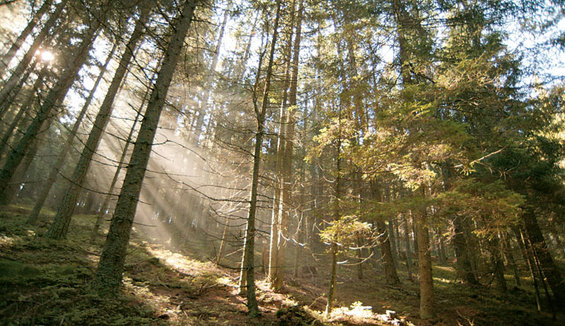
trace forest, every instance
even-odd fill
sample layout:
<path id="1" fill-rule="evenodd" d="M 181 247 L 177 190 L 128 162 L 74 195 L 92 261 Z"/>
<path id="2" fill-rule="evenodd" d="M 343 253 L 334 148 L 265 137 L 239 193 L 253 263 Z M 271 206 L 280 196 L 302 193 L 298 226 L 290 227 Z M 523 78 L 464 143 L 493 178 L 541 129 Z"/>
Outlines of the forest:
<path id="1" fill-rule="evenodd" d="M 561 0 L 0 0 L 0 325 L 560 325 L 565 324 L 565 21 L 565 1 Z"/>

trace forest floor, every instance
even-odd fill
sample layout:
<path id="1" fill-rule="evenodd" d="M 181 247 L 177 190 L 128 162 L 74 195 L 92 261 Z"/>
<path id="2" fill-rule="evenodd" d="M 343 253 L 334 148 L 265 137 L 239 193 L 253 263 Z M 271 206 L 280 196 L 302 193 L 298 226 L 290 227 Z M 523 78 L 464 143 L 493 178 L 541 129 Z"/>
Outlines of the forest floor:
<path id="1" fill-rule="evenodd" d="M 104 240 L 90 241 L 90 231 L 94 222 L 94 216 L 76 215 L 71 224 L 68 239 L 58 242 L 40 236 L 45 233 L 51 213 L 45 212 L 38 226 L 25 225 L 25 220 L 30 207 L 22 206 L 0 207 L 0 325 L 391 325 L 564 325 L 565 317 L 560 313 L 554 321 L 549 313 L 538 313 L 530 286 L 526 285 L 527 290 L 515 288 L 504 295 L 488 288 L 469 289 L 456 282 L 455 272 L 451 266 L 434 266 L 434 281 L 438 318 L 426 321 L 418 319 L 418 286 L 401 273 L 403 284 L 397 287 L 386 286 L 382 275 L 373 266 L 364 268 L 363 280 L 358 280 L 356 267 L 340 267 L 335 308 L 329 319 L 323 317 L 328 276 L 326 268 L 308 257 L 309 264 L 315 268 L 293 277 L 290 270 L 284 294 L 278 294 L 269 290 L 262 273 L 258 273 L 258 299 L 262 314 L 261 318 L 249 319 L 246 314 L 245 298 L 237 294 L 237 270 L 218 266 L 203 257 L 205 241 L 194 241 L 189 251 L 173 251 L 135 231 L 128 252 L 124 280 L 124 290 L 112 297 L 100 297 L 89 289 Z M 386 310 L 397 311 L 396 318 L 389 323 L 383 321 Z"/>

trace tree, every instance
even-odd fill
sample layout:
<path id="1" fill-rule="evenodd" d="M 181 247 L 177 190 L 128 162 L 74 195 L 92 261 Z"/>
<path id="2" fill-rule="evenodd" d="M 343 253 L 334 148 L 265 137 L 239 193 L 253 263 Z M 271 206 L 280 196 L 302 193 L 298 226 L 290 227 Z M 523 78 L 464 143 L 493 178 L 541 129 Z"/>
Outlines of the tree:
<path id="1" fill-rule="evenodd" d="M 57 104 L 62 101 L 72 84 L 78 75 L 78 72 L 86 60 L 88 56 L 89 51 L 92 46 L 98 30 L 104 21 L 108 12 L 111 10 L 112 6 L 104 4 L 99 12 L 93 14 L 97 17 L 92 17 L 92 24 L 90 24 L 84 33 L 81 42 L 77 47 L 76 52 L 72 60 L 69 60 L 66 67 L 57 82 L 47 95 L 36 116 L 29 126 L 21 139 L 11 152 L 0 172 L 0 204 L 5 204 L 7 197 L 6 191 L 15 172 L 21 161 L 43 125 L 45 121 L 52 117 L 52 112 Z M 64 0 L 60 5 L 65 4 Z"/>
<path id="2" fill-rule="evenodd" d="M 254 147 L 252 175 L 250 197 L 250 203 L 246 226 L 246 231 L 244 245 L 244 253 L 242 258 L 241 275 L 241 279 L 245 278 L 246 295 L 247 299 L 248 314 L 253 317 L 260 315 L 257 303 L 255 285 L 254 265 L 255 235 L 256 230 L 255 224 L 257 205 L 257 194 L 258 190 L 261 156 L 263 145 L 263 139 L 265 131 L 265 121 L 269 103 L 269 93 L 271 85 L 272 72 L 278 35 L 278 30 L 280 18 L 281 0 L 277 0 L 276 5 L 275 19 L 273 27 L 273 32 L 269 51 L 264 83 L 264 88 L 261 97 L 261 102 L 258 101 L 257 86 L 261 72 L 261 59 L 258 67 L 256 80 L 253 95 L 253 105 L 256 121 L 255 143 Z"/>
<path id="3" fill-rule="evenodd" d="M 75 121 L 72 129 L 69 133 L 61 151 L 58 155 L 57 160 L 51 169 L 39 196 L 36 200 L 34 207 L 28 218 L 27 222 L 30 224 L 36 223 L 40 212 L 44 204 L 51 189 L 54 184 L 59 173 L 75 140 L 77 133 L 94 97 L 94 96 L 111 60 L 117 47 L 115 44 L 110 51 L 104 63 L 100 69 L 98 76 L 91 89 L 89 94 L 78 115 Z"/>
<path id="4" fill-rule="evenodd" d="M 28 23 L 24 29 L 12 44 L 8 51 L 4 54 L 0 60 L 0 76 L 4 76 L 9 65 L 12 60 L 27 38 L 40 21 L 44 15 L 46 13 L 50 10 L 53 2 L 53 0 L 45 0 L 42 5 L 33 15 Z"/>
<path id="5" fill-rule="evenodd" d="M 12 94 L 19 81 L 35 56 L 37 51 L 44 41 L 48 36 L 58 20 L 65 7 L 68 0 L 62 0 L 57 6 L 53 13 L 49 17 L 38 34 L 34 39 L 32 44 L 16 67 L 12 71 L 9 79 L 4 84 L 0 91 L 0 103 L 4 103 Z M 91 37 L 87 34 L 85 34 L 85 41 Z M 71 72 L 68 68 L 67 71 Z M 93 33 L 94 36 L 95 31 Z"/>
<path id="6" fill-rule="evenodd" d="M 97 115 L 93 126 L 72 176 L 70 184 L 55 216 L 54 221 L 48 231 L 47 237 L 55 239 L 60 239 L 65 237 L 76 205 L 76 201 L 78 197 L 93 156 L 100 142 L 102 134 L 110 118 L 114 101 L 128 68 L 138 44 L 145 32 L 145 24 L 149 16 L 152 7 L 143 1 L 139 3 L 140 12 L 140 16 L 136 23 L 135 27 L 126 46 L 106 95 Z"/>
<path id="7" fill-rule="evenodd" d="M 288 106 L 286 102 L 287 87 L 285 83 L 283 91 L 284 93 L 281 109 L 278 145 L 277 146 L 277 169 L 279 169 L 277 179 L 278 184 L 275 187 L 275 199 L 273 209 L 273 215 L 274 219 L 271 224 L 275 227 L 271 229 L 271 244 L 270 248 L 271 254 L 269 276 L 271 284 L 274 289 L 281 289 L 283 286 L 283 278 L 286 241 L 284 237 L 288 237 L 289 214 L 291 209 L 291 197 L 293 180 L 292 175 L 293 148 L 294 144 L 297 103 L 297 96 L 299 64 L 302 23 L 304 12 L 304 1 L 300 0 L 298 6 L 298 12 L 296 20 L 296 29 L 294 43 L 292 41 L 292 36 L 294 34 L 290 32 L 288 50 L 292 49 L 292 60 L 289 55 L 287 69 L 290 77 L 288 88 Z M 294 15 L 294 6 L 291 7 L 293 17 Z M 294 28 L 293 22 L 290 29 Z M 295 19 L 292 17 L 292 23 Z"/>
<path id="8" fill-rule="evenodd" d="M 109 231 L 93 282 L 93 287 L 102 293 L 112 293 L 121 283 L 126 254 L 135 213 L 147 165 L 151 152 L 151 148 L 161 113 L 174 72 L 189 28 L 192 22 L 197 3 L 191 0 L 183 1 L 183 6 L 178 16 L 170 28 L 174 31 L 164 54 L 164 59 L 148 103 L 147 107 L 133 151 L 112 220 Z"/>

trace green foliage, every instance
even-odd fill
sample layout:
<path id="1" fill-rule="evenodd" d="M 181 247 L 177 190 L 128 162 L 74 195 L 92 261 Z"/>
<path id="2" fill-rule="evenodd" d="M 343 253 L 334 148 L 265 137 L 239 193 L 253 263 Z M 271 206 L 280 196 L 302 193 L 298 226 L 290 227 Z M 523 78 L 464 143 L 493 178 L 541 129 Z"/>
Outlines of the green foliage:
<path id="1" fill-rule="evenodd" d="M 497 181 L 490 183 L 484 183 L 474 179 L 473 178 L 459 180 L 453 190 L 440 194 L 435 201 L 436 215 L 447 218 L 457 215 L 472 217 L 481 226 L 474 232 L 483 237 L 492 237 L 506 230 L 517 223 L 521 208 L 524 202 L 524 197 L 519 194 L 508 189 L 502 181 Z"/>
<path id="2" fill-rule="evenodd" d="M 337 220 L 329 222 L 327 227 L 320 232 L 320 238 L 325 242 L 333 244 L 337 244 L 341 251 L 346 251 L 351 246 L 355 245 L 356 242 L 360 236 L 365 236 L 365 237 L 371 233 L 371 225 L 366 222 L 362 222 L 355 216 L 342 216 Z"/>

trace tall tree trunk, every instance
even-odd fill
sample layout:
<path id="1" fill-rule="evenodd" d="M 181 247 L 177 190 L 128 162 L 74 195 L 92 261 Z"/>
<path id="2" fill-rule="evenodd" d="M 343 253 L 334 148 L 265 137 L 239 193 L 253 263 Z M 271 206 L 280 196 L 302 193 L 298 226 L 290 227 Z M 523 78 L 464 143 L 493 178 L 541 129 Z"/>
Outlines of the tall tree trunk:
<path id="1" fill-rule="evenodd" d="M 24 187 L 28 187 L 29 185 L 27 178 L 30 166 L 36 157 L 38 151 L 42 144 L 46 141 L 51 125 L 55 118 L 53 115 L 45 124 L 32 143 L 25 155 L 23 160 L 16 170 L 12 179 L 12 182 L 7 186 L 3 200 L 3 205 L 10 205 L 18 195 L 22 193 Z"/>
<path id="2" fill-rule="evenodd" d="M 507 260 L 509 265 L 513 272 L 516 284 L 517 287 L 521 287 L 521 281 L 518 268 L 515 260 L 512 246 L 508 238 L 508 234 L 504 234 L 503 239 L 504 254 Z"/>
<path id="3" fill-rule="evenodd" d="M 438 240 L 438 256 L 439 264 L 444 266 L 447 262 L 447 258 L 444 240 L 441 229 L 442 228 L 438 227 L 435 232 Z"/>
<path id="4" fill-rule="evenodd" d="M 304 8 L 303 0 L 299 2 L 298 16 L 296 23 L 296 27 L 295 40 L 293 45 L 292 56 L 291 66 L 287 67 L 291 70 L 288 97 L 288 107 L 285 106 L 286 99 L 283 100 L 283 105 L 286 113 L 281 115 L 281 131 L 284 127 L 284 131 L 279 139 L 282 144 L 279 148 L 277 155 L 282 151 L 282 158 L 281 162 L 276 162 L 282 164 L 281 173 L 279 177 L 281 184 L 279 188 L 281 192 L 279 205 L 278 209 L 280 222 L 277 245 L 276 267 L 278 265 L 276 280 L 272 287 L 279 290 L 283 285 L 285 260 L 286 242 L 285 237 L 288 237 L 289 212 L 290 206 L 293 180 L 292 175 L 292 165 L 294 138 L 296 118 L 295 119 L 297 100 L 297 80 L 299 65 L 302 20 Z M 295 8 L 293 1 L 292 11 L 294 12 Z M 292 32 L 289 37 L 292 39 Z"/>
<path id="5" fill-rule="evenodd" d="M 340 105 L 338 112 L 338 134 L 335 147 L 336 151 L 336 169 L 335 192 L 335 201 L 333 205 L 334 213 L 334 220 L 339 220 L 341 213 L 342 187 L 342 161 L 341 157 L 342 141 L 342 108 Z M 339 248 L 336 242 L 331 244 L 330 254 L 331 258 L 331 271 L 328 294 L 328 298 L 325 311 L 325 315 L 328 316 L 331 312 L 336 290 L 336 286 L 338 261 L 337 262 Z"/>
<path id="6" fill-rule="evenodd" d="M 246 273 L 247 300 L 248 314 L 253 317 L 260 314 L 257 303 L 254 275 L 254 255 L 255 221 L 257 202 L 257 190 L 259 182 L 259 172 L 265 124 L 266 113 L 269 105 L 269 93 L 271 84 L 272 72 L 277 41 L 281 7 L 281 0 L 277 0 L 276 5 L 275 21 L 273 28 L 273 33 L 267 66 L 264 89 L 260 108 L 257 102 L 256 94 L 253 101 L 257 122 L 257 130 L 255 138 L 254 160 L 250 199 L 250 205 L 246 230 L 246 240 L 244 246 L 244 251 L 242 269 L 242 276 Z M 259 77 L 260 67 L 259 70 L 257 77 Z"/>
<path id="7" fill-rule="evenodd" d="M 91 164 L 92 158 L 99 145 L 105 128 L 111 116 L 114 101 L 132 58 L 135 50 L 145 31 L 145 24 L 152 8 L 147 1 L 140 4 L 141 14 L 130 37 L 105 97 L 94 122 L 93 126 L 77 164 L 75 168 L 65 195 L 54 218 L 54 220 L 47 233 L 47 237 L 54 239 L 60 239 L 66 237 L 73 213 L 84 182 L 85 177 Z"/>
<path id="8" fill-rule="evenodd" d="M 565 283 L 560 272 L 553 259 L 550 253 L 540 228 L 539 227 L 535 213 L 532 208 L 526 208 L 521 217 L 526 231 L 526 235 L 531 245 L 534 254 L 537 258 L 541 267 L 541 268 L 554 295 L 555 302 L 560 306 L 565 306 Z"/>
<path id="9" fill-rule="evenodd" d="M 408 279 L 411 281 L 413 280 L 412 269 L 412 252 L 410 242 L 411 244 L 410 233 L 411 229 L 408 224 L 408 220 L 403 214 L 404 230 L 405 241 L 406 251 L 406 262 L 408 275 Z"/>
<path id="10" fill-rule="evenodd" d="M 377 231 L 381 234 L 379 234 L 379 245 L 381 253 L 385 275 L 386 282 L 390 285 L 396 285 L 400 284 L 400 280 L 398 276 L 396 266 L 394 262 L 394 258 L 389 234 L 390 234 L 384 221 L 378 219 L 376 222 Z M 371 188 L 372 194 L 374 198 L 378 198 L 380 201 L 384 201 L 384 197 L 383 192 L 379 189 L 379 185 L 375 182 L 371 182 Z"/>
<path id="11" fill-rule="evenodd" d="M 496 286 L 498 290 L 502 293 L 507 293 L 507 286 L 506 281 L 504 277 L 504 264 L 502 258 L 500 243 L 499 242 L 499 238 L 495 237 L 489 240 L 489 250 L 491 253 L 491 261 L 493 266 L 493 270 L 495 281 Z"/>
<path id="12" fill-rule="evenodd" d="M 332 244 L 330 256 L 331 256 L 331 272 L 328 295 L 327 304 L 325 310 L 325 316 L 327 317 L 331 313 L 333 301 L 335 296 L 337 279 L 337 271 L 338 263 L 337 259 L 338 251 L 338 247 L 336 243 Z"/>
<path id="13" fill-rule="evenodd" d="M 537 311 L 541 313 L 541 300 L 538 283 L 538 277 L 535 271 L 535 264 L 534 260 L 532 256 L 532 251 L 530 246 L 525 236 L 523 231 L 516 228 L 514 231 L 521 249 L 523 256 L 527 263 L 530 274 L 532 278 L 534 287 Z"/>
<path id="14" fill-rule="evenodd" d="M 93 283 L 93 287 L 101 293 L 116 293 L 115 290 L 121 283 L 127 248 L 142 184 L 151 152 L 151 148 L 157 128 L 160 115 L 164 105 L 169 87 L 189 28 L 192 22 L 196 5 L 196 1 L 186 0 L 181 14 L 171 28 L 174 32 L 164 55 L 164 60 L 149 101 L 132 154 L 107 237 Z"/>
<path id="15" fill-rule="evenodd" d="M 227 240 L 227 234 L 230 224 L 230 220 L 229 216 L 225 218 L 225 223 L 220 244 L 217 255 L 216 260 L 216 264 L 219 264 L 222 258 L 224 247 L 225 249 L 226 238 Z"/>
<path id="16" fill-rule="evenodd" d="M 201 104 L 198 111 L 198 116 L 196 119 L 196 125 L 193 131 L 194 142 L 199 144 L 199 138 L 201 134 L 204 120 L 204 116 L 210 108 L 209 103 L 210 99 L 210 95 L 212 87 L 212 82 L 216 73 L 216 69 L 219 58 L 220 52 L 221 47 L 224 36 L 226 26 L 231 8 L 231 2 L 229 2 L 228 7 L 225 9 L 223 19 L 220 28 L 215 48 L 213 57 L 210 65 L 208 68 L 208 75 L 205 84 L 205 89 L 203 98 Z"/>
<path id="17" fill-rule="evenodd" d="M 88 56 L 89 51 L 93 44 L 99 28 L 105 20 L 106 14 L 112 7 L 110 4 L 106 3 L 102 5 L 103 10 L 99 16 L 94 19 L 92 24 L 84 34 L 82 41 L 78 47 L 75 54 L 57 82 L 47 95 L 40 108 L 38 113 L 27 129 L 24 135 L 15 147 L 11 152 L 0 172 L 0 204 L 2 204 L 6 189 L 12 178 L 16 169 L 45 121 L 52 116 L 52 112 L 57 104 L 61 102 L 77 77 L 80 69 L 86 60 Z M 63 0 L 59 5 L 65 4 Z"/>
<path id="18" fill-rule="evenodd" d="M 0 119 L 4 119 L 5 114 L 8 112 L 11 107 L 15 106 L 17 98 L 21 90 L 29 77 L 34 70 L 37 65 L 38 61 L 37 60 L 32 63 L 16 85 L 14 86 L 8 94 L 6 99 L 0 103 Z"/>
<path id="19" fill-rule="evenodd" d="M 392 260 L 394 265 L 393 265 L 396 270 L 398 269 L 399 256 L 398 253 L 397 238 L 395 235 L 395 231 L 396 227 L 394 222 L 394 218 L 390 218 L 388 222 L 388 224 L 386 224 L 387 232 L 387 236 L 389 240 L 391 251 Z"/>
<path id="20" fill-rule="evenodd" d="M 39 92 L 40 92 L 45 80 L 46 68 L 43 68 L 38 75 L 36 80 L 33 85 L 31 90 L 25 101 L 21 106 L 18 112 L 8 127 L 4 132 L 4 134 L 0 142 L 0 159 L 4 157 L 4 154 L 8 147 L 10 139 L 15 131 L 19 131 L 21 127 L 21 123 L 25 118 L 25 114 L 29 115 L 32 110 L 33 106 L 35 100 L 39 98 Z"/>
<path id="21" fill-rule="evenodd" d="M 17 52 L 21 47 L 26 39 L 32 32 L 42 18 L 45 13 L 49 11 L 54 0 L 45 0 L 41 7 L 37 10 L 30 20 L 27 25 L 0 60 L 0 80 L 5 74 L 10 63 L 15 56 Z"/>
<path id="22" fill-rule="evenodd" d="M 395 265 L 390 241 L 389 230 L 387 230 L 386 224 L 381 220 L 376 222 L 378 232 L 380 233 L 380 245 L 381 255 L 383 259 L 383 264 L 385 273 L 385 277 L 387 284 L 392 285 L 396 285 L 400 284 L 400 282 Z"/>
<path id="23" fill-rule="evenodd" d="M 95 239 L 99 234 L 99 229 L 103 222 L 104 218 L 110 206 L 110 201 L 112 197 L 122 168 L 125 164 L 125 160 L 128 152 L 129 146 L 133 139 L 135 129 L 148 96 L 150 88 L 147 88 L 147 91 L 143 98 L 141 105 L 140 105 L 135 118 L 131 127 L 128 135 L 126 139 L 125 144 L 120 157 L 118 163 L 117 167 L 110 184 L 108 191 L 102 204 L 101 209 L 97 217 L 92 231 L 91 240 L 95 240 Z M 181 203 L 180 199 L 178 202 Z"/>
<path id="24" fill-rule="evenodd" d="M 34 39 L 32 44 L 19 63 L 12 72 L 10 77 L 0 90 L 0 103 L 4 103 L 8 98 L 30 64 L 37 51 L 48 35 L 50 35 L 51 30 L 55 25 L 68 0 L 62 0 L 57 6 L 54 12 L 50 16 L 39 33 Z M 93 27 L 95 25 L 99 26 L 100 22 L 94 19 Z M 77 62 L 77 56 L 75 56 L 75 60 L 70 60 L 70 62 Z M 87 41 L 88 33 L 87 35 L 83 40 Z M 92 42 L 88 43 L 89 48 L 92 44 Z M 82 45 L 87 45 L 83 41 Z M 68 68 L 67 71 L 71 72 Z"/>
<path id="25" fill-rule="evenodd" d="M 269 257 L 268 280 L 275 292 L 283 288 L 283 265 L 280 264 L 279 251 L 284 240 L 281 236 L 281 216 L 283 213 L 283 209 L 281 205 L 283 182 L 283 164 L 285 140 L 284 142 L 287 127 L 286 123 L 288 98 L 288 89 L 290 82 L 290 76 L 292 57 L 292 42 L 294 30 L 295 16 L 295 1 L 293 0 L 290 6 L 291 9 L 289 22 L 290 30 L 285 48 L 284 57 L 286 61 L 282 90 L 283 89 L 279 118 L 279 131 L 277 139 L 275 169 L 274 192 L 273 208 L 271 218 L 271 223 L 269 247 Z"/>
<path id="26" fill-rule="evenodd" d="M 78 131 L 94 97 L 94 95 L 107 69 L 107 67 L 113 56 L 117 45 L 114 45 L 101 68 L 98 76 L 78 116 L 77 117 L 72 129 L 69 133 L 61 151 L 58 156 L 57 160 L 53 166 L 43 187 L 39 194 L 39 197 L 36 199 L 34 207 L 27 220 L 27 223 L 32 224 L 36 223 L 40 212 L 57 177 L 66 160 L 68 153 L 72 147 Z"/>
<path id="27" fill-rule="evenodd" d="M 464 226 L 462 221 L 463 217 L 459 216 L 455 216 L 452 220 L 454 228 L 453 243 L 455 249 L 456 259 L 456 266 L 459 276 L 463 281 L 466 284 L 474 286 L 479 285 L 479 283 L 473 272 L 471 261 L 469 254 L 469 249 L 472 247 L 468 243 L 465 236 Z"/>
<path id="28" fill-rule="evenodd" d="M 418 255 L 420 299 L 420 318 L 425 319 L 429 319 L 435 317 L 434 306 L 433 281 L 432 274 L 431 252 L 430 248 L 429 231 L 428 231 L 426 206 L 422 208 L 421 216 L 416 221 L 416 229 L 418 240 Z M 422 194 L 425 198 L 425 189 L 422 187 Z"/>

